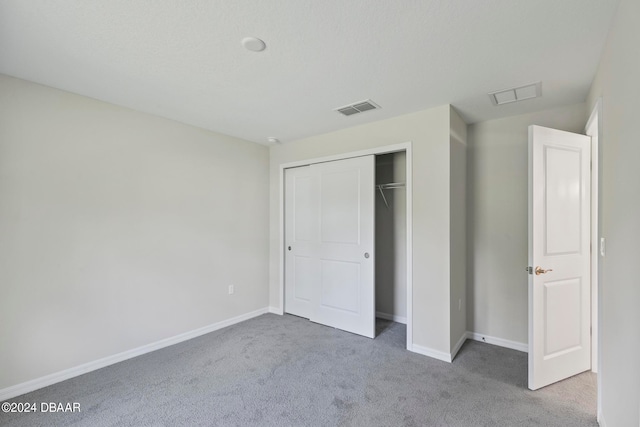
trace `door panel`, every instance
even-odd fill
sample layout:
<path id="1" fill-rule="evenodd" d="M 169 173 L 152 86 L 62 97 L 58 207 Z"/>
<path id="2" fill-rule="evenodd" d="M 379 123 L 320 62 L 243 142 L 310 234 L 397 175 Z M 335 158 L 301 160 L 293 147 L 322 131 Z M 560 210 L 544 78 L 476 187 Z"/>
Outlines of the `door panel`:
<path id="1" fill-rule="evenodd" d="M 359 243 L 360 199 L 359 170 L 349 170 L 321 171 L 321 182 L 320 186 L 321 196 L 321 241 L 327 243 L 334 243 L 355 244 Z M 337 165 L 327 164 L 321 164 L 320 169 L 334 169 Z"/>
<path id="2" fill-rule="evenodd" d="M 590 137 L 536 126 L 529 126 L 529 260 L 531 268 L 529 279 L 529 388 L 533 390 L 590 369 L 590 147 Z M 534 273 L 538 266 L 542 271 Z"/>
<path id="3" fill-rule="evenodd" d="M 295 173 L 291 184 L 294 188 L 293 211 L 294 228 L 293 229 L 293 239 L 297 242 L 310 242 L 316 238 L 314 234 L 316 226 L 313 222 L 313 217 L 312 210 L 316 209 L 314 201 L 312 197 L 313 188 L 314 184 L 312 176 L 308 175 L 308 171 L 301 169 Z"/>
<path id="4" fill-rule="evenodd" d="M 580 189 L 581 165 L 581 149 L 568 149 L 564 147 L 545 146 L 543 159 L 545 163 L 544 180 L 544 191 L 546 207 L 545 212 L 545 217 L 546 230 L 544 243 L 545 247 L 545 254 L 550 255 L 571 254 L 579 253 L 581 249 L 581 210 L 582 206 Z"/>
<path id="5" fill-rule="evenodd" d="M 544 360 L 552 358 L 568 351 L 576 349 L 581 343 L 580 313 L 581 289 L 581 280 L 577 278 L 567 280 L 551 281 L 544 284 L 544 319 L 545 337 Z M 556 327 L 562 323 L 562 327 Z"/>
<path id="6" fill-rule="evenodd" d="M 360 264 L 358 263 L 328 260 L 321 260 L 320 284 L 321 288 L 319 306 L 325 309 L 331 309 L 344 311 L 355 314 L 359 313 L 360 300 L 359 296 L 360 278 Z"/>

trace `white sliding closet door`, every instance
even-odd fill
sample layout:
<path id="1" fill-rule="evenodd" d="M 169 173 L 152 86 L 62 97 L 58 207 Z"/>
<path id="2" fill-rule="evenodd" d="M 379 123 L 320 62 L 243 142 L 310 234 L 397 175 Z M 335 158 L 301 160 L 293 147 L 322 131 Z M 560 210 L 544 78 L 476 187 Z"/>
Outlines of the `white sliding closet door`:
<path id="1" fill-rule="evenodd" d="M 374 155 L 316 164 L 303 168 L 285 170 L 285 243 L 286 249 L 285 264 L 285 311 L 306 317 L 315 322 L 372 338 L 375 334 L 374 267 L 374 202 L 375 164 Z M 301 297 L 308 298 L 303 305 Z"/>
<path id="2" fill-rule="evenodd" d="M 319 286 L 314 287 L 314 310 L 310 320 L 372 338 L 375 336 L 374 265 L 374 202 L 375 180 L 375 156 L 367 156 L 314 165 L 319 171 L 320 212 L 319 219 L 320 226 L 319 247 Z"/>
<path id="3" fill-rule="evenodd" d="M 311 317 L 312 310 L 311 301 L 313 289 L 317 285 L 318 267 L 318 245 L 319 223 L 317 218 L 319 206 L 317 173 L 309 166 L 285 169 L 285 234 L 286 238 L 285 257 L 285 312 L 307 318 Z"/>

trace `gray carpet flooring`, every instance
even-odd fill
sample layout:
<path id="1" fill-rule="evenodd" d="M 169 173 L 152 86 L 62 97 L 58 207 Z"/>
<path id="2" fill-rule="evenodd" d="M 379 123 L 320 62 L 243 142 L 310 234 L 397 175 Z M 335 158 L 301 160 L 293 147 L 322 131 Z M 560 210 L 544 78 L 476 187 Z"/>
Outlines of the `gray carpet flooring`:
<path id="1" fill-rule="evenodd" d="M 80 402 L 81 413 L 0 414 L 0 426 L 380 426 L 595 426 L 595 375 L 586 373 L 535 392 L 527 390 L 527 354 L 482 343 L 467 341 L 452 364 L 405 351 L 405 325 L 379 320 L 377 324 L 379 335 L 374 341 L 291 316 L 267 314 L 222 330 L 68 380 L 10 400 L 14 402 Z"/>

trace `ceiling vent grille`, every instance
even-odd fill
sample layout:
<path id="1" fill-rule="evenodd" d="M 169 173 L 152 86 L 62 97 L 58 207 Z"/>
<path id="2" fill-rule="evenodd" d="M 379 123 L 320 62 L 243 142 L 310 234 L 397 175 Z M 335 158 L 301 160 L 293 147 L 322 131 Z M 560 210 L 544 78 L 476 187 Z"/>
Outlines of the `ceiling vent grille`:
<path id="1" fill-rule="evenodd" d="M 339 112 L 345 116 L 349 116 L 353 115 L 372 110 L 382 108 L 370 100 L 365 100 L 352 104 L 335 109 L 335 111 Z"/>
<path id="2" fill-rule="evenodd" d="M 541 82 L 537 82 L 522 86 L 493 92 L 488 94 L 491 100 L 494 105 L 501 105 L 525 100 L 535 98 L 541 96 Z"/>

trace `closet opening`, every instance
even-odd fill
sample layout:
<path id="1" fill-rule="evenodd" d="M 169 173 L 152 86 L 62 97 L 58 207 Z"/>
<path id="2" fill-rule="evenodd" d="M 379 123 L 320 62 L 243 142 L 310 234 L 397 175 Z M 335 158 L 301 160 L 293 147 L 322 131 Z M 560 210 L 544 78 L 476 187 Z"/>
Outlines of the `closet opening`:
<path id="1" fill-rule="evenodd" d="M 383 336 L 413 351 L 412 304 L 412 203 L 411 142 L 325 157 L 300 160 L 280 165 L 280 309 L 272 308 L 271 312 L 292 314 L 325 325 L 370 338 Z"/>
<path id="2" fill-rule="evenodd" d="M 404 151 L 375 155 L 375 185 L 376 189 L 375 198 L 375 293 L 376 337 L 388 329 L 393 329 L 406 341 L 406 330 L 404 326 L 399 327 L 391 322 L 407 325 L 407 279 L 406 275 L 407 255 L 406 250 L 407 244 L 406 221 L 406 155 Z"/>

